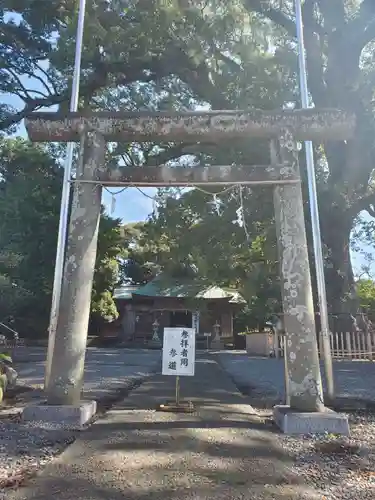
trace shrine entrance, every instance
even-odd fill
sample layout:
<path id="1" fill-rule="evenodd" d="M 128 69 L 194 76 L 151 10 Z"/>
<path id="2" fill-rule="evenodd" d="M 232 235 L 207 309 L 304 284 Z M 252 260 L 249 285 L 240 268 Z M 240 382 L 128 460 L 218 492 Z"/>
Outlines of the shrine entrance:
<path id="1" fill-rule="evenodd" d="M 170 313 L 170 317 L 169 326 L 172 327 L 182 327 L 189 328 L 193 327 L 193 324 L 192 313 L 188 311 L 171 311 Z"/>
<path id="2" fill-rule="evenodd" d="M 241 184 L 246 185 L 269 184 L 274 186 L 273 192 L 285 323 L 291 410 L 313 412 L 323 411 L 323 403 L 305 225 L 298 157 L 298 141 L 315 140 L 321 143 L 327 140 L 346 140 L 352 135 L 355 127 L 355 116 L 339 111 L 310 109 L 302 111 L 217 111 L 193 113 L 98 113 L 81 115 L 77 112 L 62 116 L 54 113 L 34 114 L 25 122 L 31 141 L 81 141 L 84 152 L 74 183 L 74 191 L 59 314 L 58 314 L 51 372 L 47 390 L 48 404 L 60 405 L 77 404 L 80 399 L 83 377 L 92 284 L 95 263 L 102 190 L 102 185 L 155 187 L 163 186 L 228 185 Z M 241 138 L 245 139 L 251 136 L 270 139 L 270 161 L 268 165 L 219 165 L 184 167 L 155 166 L 107 168 L 104 160 L 106 145 L 108 141 L 215 142 Z"/>

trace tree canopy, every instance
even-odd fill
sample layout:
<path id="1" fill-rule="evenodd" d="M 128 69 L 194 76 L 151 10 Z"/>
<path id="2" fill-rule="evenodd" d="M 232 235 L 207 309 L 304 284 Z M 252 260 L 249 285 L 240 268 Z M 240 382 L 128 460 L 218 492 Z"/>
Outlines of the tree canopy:
<path id="1" fill-rule="evenodd" d="M 356 284 L 357 291 L 360 302 L 361 307 L 364 313 L 368 315 L 369 318 L 373 323 L 375 319 L 375 284 L 373 280 L 369 279 L 359 279 Z"/>
<path id="2" fill-rule="evenodd" d="M 299 103 L 295 21 L 292 1 L 254 0 L 184 2 L 177 0 L 92 0 L 87 7 L 82 68 L 81 107 L 97 110 L 181 110 L 199 108 L 228 109 L 254 108 L 271 109 Z M 358 126 L 354 137 L 348 141 L 331 141 L 315 145 L 316 169 L 322 237 L 325 251 L 326 279 L 330 310 L 335 313 L 354 311 L 359 305 L 350 257 L 351 235 L 363 211 L 375 217 L 374 162 L 374 74 L 375 7 L 372 0 L 305 0 L 303 7 L 309 88 L 311 103 L 318 107 L 338 108 L 356 113 Z M 238 193 L 228 192 L 217 196 L 219 208 L 212 206 L 212 199 L 195 190 L 182 195 L 178 190 L 160 193 L 159 211 L 142 230 L 142 252 L 129 248 L 130 262 L 139 260 L 150 269 L 156 265 L 167 267 L 175 260 L 185 260 L 193 263 L 212 280 L 241 288 L 256 309 L 277 299 L 277 271 L 271 199 L 266 189 L 244 191 L 242 203 L 247 236 L 243 226 L 233 223 L 239 206 Z M 17 109 L 4 102 L 0 107 L 0 130 L 6 133 L 32 111 L 58 104 L 63 112 L 68 107 L 74 56 L 77 4 L 73 1 L 49 1 L 48 8 L 40 0 L 4 1 L 0 9 L 1 45 L 0 91 L 16 96 L 23 102 Z M 111 144 L 107 159 L 110 164 L 130 165 L 159 164 L 167 161 L 218 164 L 244 163 L 249 164 L 268 163 L 268 152 L 264 143 L 250 139 L 223 144 Z M 372 222 L 362 222 L 363 230 L 373 244 Z M 40 286 L 50 283 L 50 276 L 34 282 Z M 305 175 L 303 157 L 301 153 L 301 175 Z"/>
<path id="3" fill-rule="evenodd" d="M 49 317 L 56 250 L 60 203 L 62 175 L 62 169 L 57 160 L 43 147 L 31 144 L 23 139 L 0 139 L 0 307 L 0 322 L 5 321 L 11 316 L 17 319 L 14 325 L 25 335 L 46 335 Z M 114 219 L 103 213 L 101 219 L 96 268 L 93 291 L 92 312 L 97 317 L 112 320 L 117 317 L 117 311 L 112 298 L 112 291 L 119 279 L 118 268 L 118 258 L 122 252 L 122 240 L 119 220 Z"/>

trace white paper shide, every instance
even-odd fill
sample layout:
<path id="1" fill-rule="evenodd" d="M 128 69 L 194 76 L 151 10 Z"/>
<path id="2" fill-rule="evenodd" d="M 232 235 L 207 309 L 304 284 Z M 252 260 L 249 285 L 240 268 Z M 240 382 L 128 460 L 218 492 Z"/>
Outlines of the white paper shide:
<path id="1" fill-rule="evenodd" d="M 163 356 L 162 357 L 162 375 L 187 376 L 194 376 L 195 370 L 195 332 L 194 328 L 164 328 Z"/>

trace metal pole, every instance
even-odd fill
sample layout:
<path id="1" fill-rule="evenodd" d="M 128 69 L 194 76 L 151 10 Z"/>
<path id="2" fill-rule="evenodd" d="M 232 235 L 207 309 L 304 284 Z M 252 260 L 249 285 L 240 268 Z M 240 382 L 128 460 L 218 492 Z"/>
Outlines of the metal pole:
<path id="1" fill-rule="evenodd" d="M 288 359 L 287 342 L 287 338 L 285 334 L 284 337 L 284 368 L 285 388 L 285 405 L 290 406 L 291 399 L 290 396 L 290 381 L 288 369 Z"/>
<path id="2" fill-rule="evenodd" d="M 47 389 L 50 375 L 55 339 L 61 291 L 62 279 L 64 267 L 64 260 L 67 235 L 68 217 L 70 202 L 70 185 L 74 148 L 74 143 L 72 142 L 67 145 L 66 157 L 64 164 L 64 172 L 61 202 L 57 245 L 53 286 L 51 312 L 50 318 L 48 347 L 45 374 L 45 389 Z M 79 0 L 79 8 L 76 38 L 76 43 L 74 67 L 70 105 L 70 111 L 75 112 L 78 108 L 80 79 L 82 52 L 84 27 L 86 4 L 86 0 Z"/>
<path id="3" fill-rule="evenodd" d="M 176 380 L 175 395 L 175 402 L 177 407 L 179 406 L 180 402 L 180 383 L 179 376 L 176 376 Z"/>
<path id="4" fill-rule="evenodd" d="M 328 396 L 331 400 L 334 396 L 334 385 L 332 361 L 329 334 L 330 336 L 324 272 L 324 265 L 319 218 L 319 214 L 315 173 L 313 146 L 311 141 L 306 141 L 305 146 L 310 208 L 315 262 L 320 315 L 322 347 L 327 384 Z M 295 8 L 299 66 L 300 91 L 301 95 L 302 108 L 309 108 L 308 90 L 304 38 L 301 0 L 295 0 Z"/>

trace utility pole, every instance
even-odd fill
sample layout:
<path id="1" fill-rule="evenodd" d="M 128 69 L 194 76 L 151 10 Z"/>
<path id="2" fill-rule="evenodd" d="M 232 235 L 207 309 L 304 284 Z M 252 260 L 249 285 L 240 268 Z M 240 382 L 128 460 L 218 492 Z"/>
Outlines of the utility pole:
<path id="1" fill-rule="evenodd" d="M 67 236 L 69 205 L 70 207 L 70 185 L 74 148 L 74 142 L 68 142 L 67 147 L 66 156 L 64 164 L 64 172 L 61 202 L 57 245 L 53 286 L 48 345 L 44 385 L 46 391 L 48 387 L 54 348 L 60 302 L 65 252 Z M 70 106 L 70 112 L 76 112 L 78 109 L 80 78 L 82 54 L 84 28 L 86 4 L 86 0 L 79 0 L 79 8 L 77 28 L 75 57 Z"/>
<path id="2" fill-rule="evenodd" d="M 333 372 L 330 342 L 330 332 L 326 293 L 324 270 L 324 263 L 319 218 L 319 213 L 315 172 L 313 145 L 311 141 L 305 141 L 306 164 L 307 172 L 309 196 L 309 202 L 312 226 L 312 232 L 316 273 L 320 315 L 322 347 L 327 385 L 328 398 L 332 400 L 334 397 L 334 387 Z M 305 52 L 303 22 L 302 13 L 301 0 L 295 0 L 295 9 L 298 50 L 299 70 L 300 88 L 302 108 L 306 109 L 310 107 L 309 102 Z"/>

